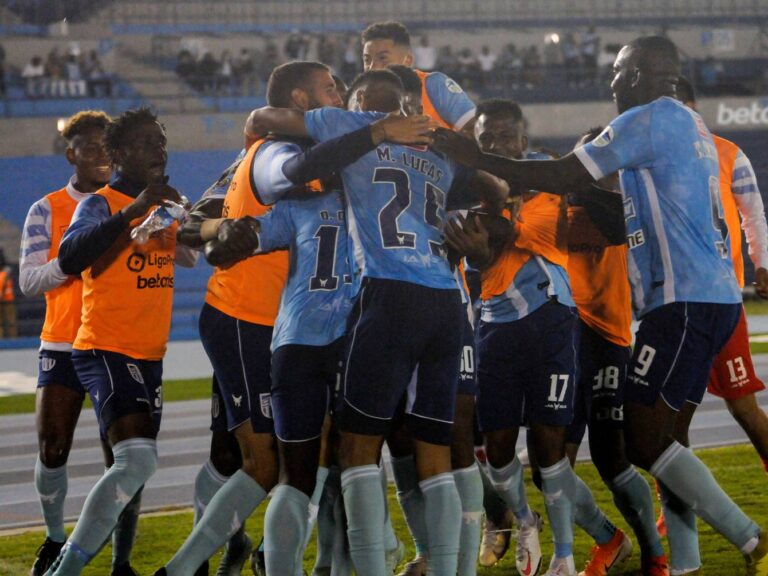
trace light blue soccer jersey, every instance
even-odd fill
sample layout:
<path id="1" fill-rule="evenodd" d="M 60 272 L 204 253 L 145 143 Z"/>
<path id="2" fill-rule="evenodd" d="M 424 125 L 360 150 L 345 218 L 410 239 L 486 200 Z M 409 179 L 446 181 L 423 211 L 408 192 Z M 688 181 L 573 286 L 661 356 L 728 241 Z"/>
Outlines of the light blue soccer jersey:
<path id="1" fill-rule="evenodd" d="M 446 199 L 456 173 L 456 165 L 442 156 L 428 149 L 384 143 L 341 171 L 347 203 L 347 220 L 352 268 L 355 276 L 403 281 L 438 289 L 458 289 L 447 259 L 442 237 Z M 320 143 L 367 125 L 384 116 L 379 113 L 351 112 L 333 108 L 322 108 L 305 113 L 305 123 L 309 135 Z"/>
<path id="2" fill-rule="evenodd" d="M 321 346 L 329 344 L 344 335 L 346 320 L 352 305 L 351 282 L 347 257 L 347 238 L 344 207 L 339 192 L 291 195 L 276 203 L 271 211 L 260 217 L 259 252 L 288 248 L 290 253 L 290 268 L 274 329 L 271 347 L 273 351 L 286 344 Z"/>
<path id="3" fill-rule="evenodd" d="M 475 104 L 456 82 L 441 72 L 432 72 L 427 75 L 424 81 L 425 89 L 433 106 L 443 120 L 456 130 L 460 130 L 474 116 L 476 108 Z"/>
<path id="4" fill-rule="evenodd" d="M 646 105 L 632 108 L 619 116 L 593 141 L 574 152 L 595 180 L 620 170 L 629 251 L 628 266 L 634 305 L 638 318 L 662 305 L 678 301 L 718 303 L 738 303 L 742 301 L 728 249 L 727 229 L 724 221 L 720 194 L 718 156 L 710 133 L 699 115 L 673 98 L 662 97 Z"/>

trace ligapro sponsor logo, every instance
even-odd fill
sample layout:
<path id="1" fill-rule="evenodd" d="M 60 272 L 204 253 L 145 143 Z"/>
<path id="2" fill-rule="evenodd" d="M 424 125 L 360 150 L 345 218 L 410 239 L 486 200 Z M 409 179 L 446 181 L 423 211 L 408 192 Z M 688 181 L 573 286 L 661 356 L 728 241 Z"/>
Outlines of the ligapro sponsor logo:
<path id="1" fill-rule="evenodd" d="M 717 117 L 717 124 L 721 126 L 743 126 L 768 125 L 768 97 L 763 99 L 752 101 L 749 105 L 739 106 L 731 106 L 724 102 L 720 102 L 718 106 Z"/>

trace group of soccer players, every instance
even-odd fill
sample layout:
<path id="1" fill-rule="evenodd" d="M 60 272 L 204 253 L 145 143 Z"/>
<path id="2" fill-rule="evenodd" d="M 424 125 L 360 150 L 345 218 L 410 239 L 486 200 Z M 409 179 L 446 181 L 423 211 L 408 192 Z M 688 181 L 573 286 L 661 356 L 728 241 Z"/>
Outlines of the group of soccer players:
<path id="1" fill-rule="evenodd" d="M 166 181 L 166 130 L 148 109 L 131 110 L 114 119 L 92 110 L 72 116 L 63 133 L 75 174 L 66 187 L 32 205 L 23 234 L 21 282 L 26 294 L 46 294 L 47 310 L 41 341 L 38 404 L 39 457 L 34 474 L 48 533 L 31 573 L 77 576 L 112 535 L 114 575 L 128 575 L 142 489 L 157 467 L 156 441 L 162 410 L 162 362 L 170 326 L 174 264 L 193 266 L 200 252 L 214 266 L 200 318 L 200 338 L 214 368 L 210 456 L 195 481 L 195 524 L 188 538 L 156 575 L 208 575 L 208 559 L 226 544 L 217 575 L 238 574 L 250 556 L 255 574 L 301 576 L 304 550 L 317 522 L 318 556 L 313 574 L 391 575 L 404 556 L 390 524 L 381 452 L 387 442 L 398 495 L 417 551 L 401 575 L 474 575 L 478 562 L 491 566 L 505 553 L 513 521 L 517 525 L 516 566 L 521 575 L 575 576 L 573 523 L 596 541 L 582 575 L 601 576 L 630 556 L 633 543 L 600 510 L 586 484 L 574 473 L 576 451 L 588 427 L 592 459 L 639 542 L 644 576 L 699 573 L 696 515 L 706 521 L 744 553 L 747 573 L 768 575 L 768 536 L 731 501 L 687 444 L 687 426 L 707 387 L 721 395 L 764 459 L 768 458 L 768 420 L 753 397 L 762 388 L 750 360 L 739 283 L 743 284 L 739 220 L 746 231 L 759 295 L 768 297 L 768 230 L 751 166 L 736 146 L 713 138 L 698 115 L 674 45 L 664 37 L 642 37 L 625 46 L 615 61 L 612 88 L 620 115 L 605 128 L 587 130 L 572 153 L 558 159 L 529 149 L 522 110 L 511 99 L 475 103 L 445 74 L 413 71 L 409 32 L 398 22 L 373 23 L 362 33 L 365 70 L 348 89 L 319 62 L 290 62 L 274 69 L 267 88 L 268 107 L 254 111 L 245 123 L 246 148 L 191 210 L 188 218 L 138 244 L 129 235 L 153 206 L 180 196 Z M 90 493 L 69 539 L 63 526 L 67 455 L 86 390 L 97 413 L 107 469 Z M 540 549 L 542 517 L 529 507 L 516 445 L 519 427 L 527 426 L 528 457 L 554 539 L 554 555 L 545 567 Z M 670 552 L 668 560 L 659 537 L 650 486 L 632 465 L 648 470 L 658 482 Z M 254 551 L 244 521 L 270 493 L 262 544 Z M 631 350 L 632 309 L 641 323 Z M 478 429 L 485 449 L 474 453 Z M 483 511 L 487 533 L 480 548 Z M 473 270 L 480 289 L 470 291 Z"/>

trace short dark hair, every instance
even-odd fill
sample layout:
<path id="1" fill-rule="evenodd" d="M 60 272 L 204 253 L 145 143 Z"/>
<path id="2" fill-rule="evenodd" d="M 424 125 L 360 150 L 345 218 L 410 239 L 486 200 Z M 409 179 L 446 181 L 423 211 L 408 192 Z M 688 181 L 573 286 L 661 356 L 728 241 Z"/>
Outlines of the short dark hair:
<path id="1" fill-rule="evenodd" d="M 668 37 L 658 36 L 650 36 L 640 37 L 630 42 L 628 46 L 635 52 L 634 57 L 634 62 L 641 71 L 666 72 L 672 70 L 676 70 L 679 75 L 680 63 L 680 56 L 676 45 Z"/>
<path id="2" fill-rule="evenodd" d="M 384 21 L 374 23 L 365 28 L 361 35 L 363 43 L 374 40 L 392 40 L 395 44 L 410 47 L 411 43 L 410 34 L 406 26 L 399 22 L 395 21 Z"/>
<path id="3" fill-rule="evenodd" d="M 477 106 L 475 113 L 475 119 L 479 118 L 481 115 L 494 116 L 502 115 L 511 117 L 514 122 L 523 122 L 524 120 L 522 111 L 518 103 L 510 99 L 492 98 L 481 101 Z"/>
<path id="4" fill-rule="evenodd" d="M 295 89 L 306 89 L 311 81 L 312 73 L 316 71 L 330 72 L 329 66 L 315 61 L 293 61 L 275 67 L 269 78 L 267 86 L 267 103 L 271 106 L 283 108 L 291 108 L 291 92 Z"/>
<path id="5" fill-rule="evenodd" d="M 148 107 L 141 107 L 136 109 L 127 110 L 117 118 L 112 120 L 107 126 L 105 132 L 105 147 L 110 158 L 114 161 L 116 157 L 116 153 L 124 143 L 126 137 L 134 127 L 147 123 L 159 123 L 164 132 L 165 128 L 159 121 L 156 114 Z"/>
<path id="6" fill-rule="evenodd" d="M 84 110 L 75 114 L 68 119 L 61 132 L 62 137 L 69 142 L 77 136 L 91 129 L 96 128 L 104 130 L 112 120 L 105 112 L 94 110 Z"/>
<path id="7" fill-rule="evenodd" d="M 404 91 L 403 83 L 398 75 L 387 69 L 381 69 L 377 70 L 369 70 L 358 75 L 351 83 L 348 93 L 351 94 L 356 90 L 372 83 L 389 83 L 401 91 Z"/>
<path id="8" fill-rule="evenodd" d="M 410 67 L 400 64 L 392 64 L 386 68 L 399 77 L 403 85 L 405 92 L 410 93 L 416 93 L 421 94 L 422 90 L 422 81 L 418 74 Z"/>
<path id="9" fill-rule="evenodd" d="M 694 102 L 695 104 L 696 99 L 694 87 L 688 79 L 683 76 L 679 76 L 678 79 L 676 88 L 677 98 L 682 102 Z"/>

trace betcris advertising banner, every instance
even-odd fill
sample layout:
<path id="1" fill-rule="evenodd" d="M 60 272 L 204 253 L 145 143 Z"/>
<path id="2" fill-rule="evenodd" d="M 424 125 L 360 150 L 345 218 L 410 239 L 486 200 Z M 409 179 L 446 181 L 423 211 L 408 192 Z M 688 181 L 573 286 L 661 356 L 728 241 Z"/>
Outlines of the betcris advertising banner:
<path id="1" fill-rule="evenodd" d="M 740 98 L 708 99 L 700 103 L 699 107 L 702 115 L 713 131 L 735 131 L 764 130 L 768 129 L 768 96 L 749 98 Z"/>

